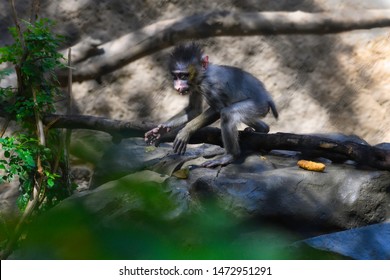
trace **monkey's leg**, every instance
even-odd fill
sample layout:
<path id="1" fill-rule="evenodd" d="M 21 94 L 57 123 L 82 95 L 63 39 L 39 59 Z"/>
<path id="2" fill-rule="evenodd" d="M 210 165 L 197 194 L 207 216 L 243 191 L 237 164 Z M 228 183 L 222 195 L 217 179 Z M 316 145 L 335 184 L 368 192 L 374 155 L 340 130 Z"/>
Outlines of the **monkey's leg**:
<path id="1" fill-rule="evenodd" d="M 223 166 L 232 163 L 236 157 L 240 156 L 240 149 L 238 139 L 238 132 L 237 125 L 242 119 L 242 115 L 244 111 L 245 113 L 246 102 L 239 102 L 229 107 L 224 108 L 221 112 L 221 128 L 222 138 L 225 150 L 225 155 L 213 160 L 208 161 L 202 164 L 203 167 L 208 167 Z"/>
<path id="2" fill-rule="evenodd" d="M 245 124 L 249 125 L 259 132 L 268 132 L 269 128 L 267 124 L 259 120 L 260 117 L 265 115 L 268 111 L 268 105 L 260 104 L 250 99 L 244 101 L 238 102 L 228 107 L 224 108 L 221 112 L 221 130 L 223 143 L 226 153 L 222 157 L 202 163 L 202 166 L 207 167 L 212 167 L 220 165 L 227 165 L 234 161 L 240 154 L 240 150 L 238 138 L 238 132 L 237 127 L 238 123 L 244 122 Z"/>

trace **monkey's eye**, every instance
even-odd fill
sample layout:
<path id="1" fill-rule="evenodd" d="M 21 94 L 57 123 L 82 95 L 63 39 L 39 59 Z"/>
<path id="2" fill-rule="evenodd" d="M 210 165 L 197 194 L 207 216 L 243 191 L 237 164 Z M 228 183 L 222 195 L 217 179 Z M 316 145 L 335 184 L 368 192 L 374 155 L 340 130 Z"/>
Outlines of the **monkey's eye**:
<path id="1" fill-rule="evenodd" d="M 189 73 L 179 73 L 178 76 L 179 79 L 184 80 L 188 80 L 189 76 Z"/>
<path id="2" fill-rule="evenodd" d="M 172 72 L 171 75 L 172 73 L 172 78 L 175 80 L 179 79 L 182 80 L 188 80 L 189 76 L 189 73 L 185 72 Z"/>

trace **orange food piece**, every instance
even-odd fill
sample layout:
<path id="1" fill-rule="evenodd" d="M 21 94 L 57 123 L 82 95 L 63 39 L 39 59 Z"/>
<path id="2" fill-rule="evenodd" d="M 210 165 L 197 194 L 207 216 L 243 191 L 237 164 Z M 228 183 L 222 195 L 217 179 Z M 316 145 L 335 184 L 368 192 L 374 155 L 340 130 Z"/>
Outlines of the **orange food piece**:
<path id="1" fill-rule="evenodd" d="M 298 166 L 303 169 L 311 171 L 322 172 L 325 170 L 326 165 L 322 163 L 310 161 L 304 160 L 299 160 L 297 163 Z"/>

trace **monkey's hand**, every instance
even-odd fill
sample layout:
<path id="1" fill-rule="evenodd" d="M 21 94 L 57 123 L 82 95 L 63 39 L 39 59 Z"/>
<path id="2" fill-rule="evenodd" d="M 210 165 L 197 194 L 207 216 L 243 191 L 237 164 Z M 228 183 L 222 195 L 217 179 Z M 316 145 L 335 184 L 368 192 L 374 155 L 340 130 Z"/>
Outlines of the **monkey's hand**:
<path id="1" fill-rule="evenodd" d="M 156 145 L 157 147 L 158 141 L 161 137 L 162 136 L 171 130 L 171 127 L 164 124 L 159 124 L 158 126 L 149 131 L 145 133 L 145 139 L 144 137 L 145 142 L 149 145 Z"/>
<path id="2" fill-rule="evenodd" d="M 184 128 L 180 130 L 175 139 L 173 144 L 173 148 L 174 152 L 180 154 L 178 155 L 182 155 L 184 154 L 186 150 L 187 144 L 191 136 L 191 133 L 187 130 Z"/>

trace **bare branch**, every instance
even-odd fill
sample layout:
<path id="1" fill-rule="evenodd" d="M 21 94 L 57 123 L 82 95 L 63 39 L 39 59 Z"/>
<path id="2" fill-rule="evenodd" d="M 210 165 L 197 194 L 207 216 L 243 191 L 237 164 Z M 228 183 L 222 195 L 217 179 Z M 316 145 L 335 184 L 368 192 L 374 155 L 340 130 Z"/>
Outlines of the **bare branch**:
<path id="1" fill-rule="evenodd" d="M 366 29 L 390 26 L 390 10 L 345 10 L 321 13 L 291 12 L 274 12 L 244 13 L 214 12 L 169 20 L 161 21 L 150 25 L 99 46 L 100 54 L 95 51 L 91 53 L 83 51 L 84 54 L 95 55 L 87 59 L 77 57 L 74 61 L 84 60 L 77 65 L 73 77 L 75 81 L 81 81 L 98 77 L 116 70 L 133 61 L 173 45 L 183 40 L 204 38 L 220 36 L 243 36 L 289 34 L 321 34 L 336 33 L 359 29 Z M 65 72 L 60 72 L 60 83 L 65 84 L 67 76 Z"/>
<path id="2" fill-rule="evenodd" d="M 353 160 L 362 165 L 372 167 L 377 169 L 390 171 L 390 151 L 354 141 L 346 141 L 336 140 L 331 137 L 314 135 L 302 135 L 287 133 L 266 134 L 256 133 L 251 133 L 240 131 L 240 144 L 243 150 L 259 151 L 282 150 L 288 150 L 301 151 L 317 157 L 320 156 L 332 159 L 343 160 Z M 44 124 L 51 124 L 52 128 L 92 129 L 106 132 L 119 138 L 136 137 L 143 137 L 145 132 L 156 126 L 156 124 L 140 122 L 126 122 L 91 116 L 73 116 L 51 115 L 43 118 Z M 213 144 L 222 146 L 221 134 L 220 129 L 213 127 L 206 127 L 198 131 L 190 138 L 190 144 L 206 143 Z M 160 142 L 172 142 L 175 137 L 175 133 L 170 133 L 162 138 Z"/>
<path id="3" fill-rule="evenodd" d="M 67 186 L 69 194 L 69 196 L 72 192 L 71 191 L 71 187 L 70 168 L 69 164 L 70 152 L 69 154 L 70 149 L 71 137 L 72 133 L 72 129 L 67 128 L 66 130 L 65 128 L 65 133 L 64 138 L 62 138 L 61 144 L 64 148 L 60 150 L 63 150 L 64 160 L 65 164 L 63 172 L 66 179 Z M 72 50 L 73 49 L 69 48 L 68 53 L 68 83 L 67 102 L 67 106 L 66 115 L 70 115 L 72 113 L 73 103 L 72 105 L 73 99 L 72 89 L 73 91 L 72 84 Z M 60 156 L 58 156 L 57 159 L 56 166 L 59 166 Z"/>
<path id="4" fill-rule="evenodd" d="M 10 2 L 12 14 L 12 18 L 14 22 L 18 35 L 18 37 L 24 50 L 26 49 L 24 39 L 22 32 L 21 27 L 19 23 L 15 6 L 14 0 L 10 0 L 9 2 Z"/>
<path id="5" fill-rule="evenodd" d="M 49 128 L 57 128 L 80 129 L 88 129 L 102 131 L 110 134 L 115 136 L 120 134 L 122 138 L 130 137 L 143 137 L 144 133 L 149 130 L 155 127 L 157 124 L 142 122 L 127 122 L 109 119 L 107 118 L 91 116 L 79 115 L 56 115 L 54 114 L 43 117 L 43 121 L 45 125 L 49 126 Z"/>
<path id="6" fill-rule="evenodd" d="M 39 12 L 40 8 L 40 1 L 38 0 L 33 0 L 31 4 L 30 22 L 30 23 L 34 24 L 38 17 Z"/>

